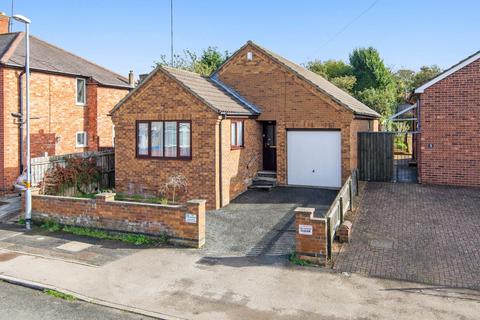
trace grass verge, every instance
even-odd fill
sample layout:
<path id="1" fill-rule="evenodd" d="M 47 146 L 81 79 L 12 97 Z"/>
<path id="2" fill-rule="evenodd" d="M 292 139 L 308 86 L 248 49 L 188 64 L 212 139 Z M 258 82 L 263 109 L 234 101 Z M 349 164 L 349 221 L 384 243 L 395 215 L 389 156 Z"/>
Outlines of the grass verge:
<path id="1" fill-rule="evenodd" d="M 44 293 L 54 297 L 62 299 L 71 302 L 76 300 L 76 298 L 74 296 L 67 294 L 54 290 L 48 289 L 44 289 L 43 291 Z"/>
<path id="2" fill-rule="evenodd" d="M 63 226 L 55 222 L 49 221 L 44 221 L 40 226 L 41 228 L 46 230 L 50 232 L 63 232 L 80 236 L 84 236 L 99 239 L 112 240 L 119 241 L 136 245 L 150 245 L 155 244 L 166 243 L 168 239 L 166 235 L 164 235 L 157 237 L 150 237 L 142 234 L 120 233 L 109 232 L 109 231 L 98 229 L 84 227 L 70 226 Z"/>
<path id="3" fill-rule="evenodd" d="M 309 266 L 313 265 L 313 263 L 309 261 L 302 259 L 299 258 L 296 253 L 291 253 L 288 258 L 291 263 L 295 265 L 302 266 Z"/>

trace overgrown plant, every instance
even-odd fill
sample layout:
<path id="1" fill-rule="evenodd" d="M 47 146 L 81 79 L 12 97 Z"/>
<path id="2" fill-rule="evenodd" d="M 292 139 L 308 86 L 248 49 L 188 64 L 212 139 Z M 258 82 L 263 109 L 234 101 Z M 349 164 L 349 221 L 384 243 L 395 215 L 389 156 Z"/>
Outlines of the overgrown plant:
<path id="1" fill-rule="evenodd" d="M 96 159 L 91 157 L 87 158 L 77 157 L 67 158 L 65 167 L 57 165 L 47 173 L 46 177 L 50 183 L 53 183 L 54 187 L 54 192 L 57 193 L 61 192 L 67 188 L 74 187 L 76 192 L 83 194 L 89 193 L 91 186 L 99 183 L 101 178 L 101 170 L 96 163 Z"/>
<path id="2" fill-rule="evenodd" d="M 178 192 L 186 192 L 188 184 L 187 181 L 186 177 L 181 174 L 174 174 L 168 178 L 166 182 L 161 188 L 160 192 L 166 195 L 169 194 L 171 195 L 172 203 L 175 203 Z"/>

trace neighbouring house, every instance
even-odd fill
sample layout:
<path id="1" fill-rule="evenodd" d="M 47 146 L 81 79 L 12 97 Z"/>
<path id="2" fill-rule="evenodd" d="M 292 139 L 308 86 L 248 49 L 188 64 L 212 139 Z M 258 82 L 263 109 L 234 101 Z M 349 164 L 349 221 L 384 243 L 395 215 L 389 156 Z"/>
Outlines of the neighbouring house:
<path id="1" fill-rule="evenodd" d="M 106 114 L 128 93 L 132 86 L 126 78 L 35 37 L 30 36 L 30 65 L 31 69 L 30 86 L 31 132 L 31 153 L 32 157 L 96 150 L 113 146 L 113 126 L 111 120 Z M 25 34 L 21 32 L 9 33 L 9 17 L 0 15 L 0 160 L 0 190 L 10 190 L 15 180 L 21 173 L 24 162 L 22 158 L 25 132 L 20 125 L 19 119 L 12 116 L 12 113 L 24 114 L 25 82 L 24 70 L 25 52 Z"/>
<path id="2" fill-rule="evenodd" d="M 438 76 L 416 89 L 413 97 L 417 100 L 420 132 L 418 161 L 419 169 L 419 179 L 421 183 L 480 187 L 480 50 L 472 55 L 448 69 Z"/>
<path id="3" fill-rule="evenodd" d="M 210 77 L 203 77 L 197 74 L 160 65 L 111 111 L 117 137 L 115 150 L 116 164 L 116 188 L 118 192 L 152 194 L 159 193 L 168 176 L 179 173 L 188 179 L 188 187 L 184 199 L 198 198 L 207 200 L 207 209 L 221 208 L 247 189 L 259 171 L 277 179 L 278 185 L 294 185 L 339 188 L 357 166 L 357 132 L 377 130 L 379 114 L 318 75 L 250 41 L 235 53 Z"/>

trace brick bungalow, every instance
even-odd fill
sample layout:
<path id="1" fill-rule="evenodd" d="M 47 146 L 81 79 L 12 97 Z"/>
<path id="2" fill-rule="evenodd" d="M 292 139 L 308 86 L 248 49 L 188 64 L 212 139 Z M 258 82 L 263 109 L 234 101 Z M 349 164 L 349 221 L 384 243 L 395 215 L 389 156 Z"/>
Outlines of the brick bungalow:
<path id="1" fill-rule="evenodd" d="M 419 178 L 421 183 L 480 187 L 480 50 L 413 91 L 418 106 L 419 114 L 420 143 L 419 150 Z"/>
<path id="2" fill-rule="evenodd" d="M 249 186 L 258 171 L 265 170 L 276 173 L 278 185 L 297 185 L 339 188 L 356 167 L 357 131 L 377 130 L 379 114 L 320 76 L 296 64 L 249 41 L 226 61 L 211 77 L 205 77 L 189 72 L 162 66 L 157 67 L 147 78 L 115 107 L 111 112 L 117 135 L 116 152 L 116 188 L 118 192 L 137 193 L 158 193 L 168 176 L 179 172 L 187 178 L 189 186 L 184 197 L 207 199 L 207 208 L 214 209 L 226 205 Z"/>
<path id="3" fill-rule="evenodd" d="M 31 114 L 31 151 L 32 157 L 96 150 L 100 148 L 113 146 L 113 126 L 108 113 L 129 91 L 131 87 L 127 79 L 104 68 L 32 36 L 30 40 L 31 56 L 30 96 Z M 20 142 L 22 133 L 18 120 L 10 114 L 21 113 L 24 108 L 25 79 L 24 74 L 24 32 L 9 33 L 8 17 L 0 14 L 0 190 L 9 190 L 22 171 Z"/>

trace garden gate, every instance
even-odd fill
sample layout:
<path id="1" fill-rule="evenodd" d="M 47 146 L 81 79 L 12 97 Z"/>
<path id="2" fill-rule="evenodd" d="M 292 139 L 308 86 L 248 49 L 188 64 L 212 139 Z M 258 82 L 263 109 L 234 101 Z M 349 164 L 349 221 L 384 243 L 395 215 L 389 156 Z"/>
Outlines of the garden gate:
<path id="1" fill-rule="evenodd" d="M 417 136 L 415 132 L 358 132 L 358 160 L 359 176 L 360 180 L 369 181 L 408 182 L 413 183 L 417 183 Z"/>

